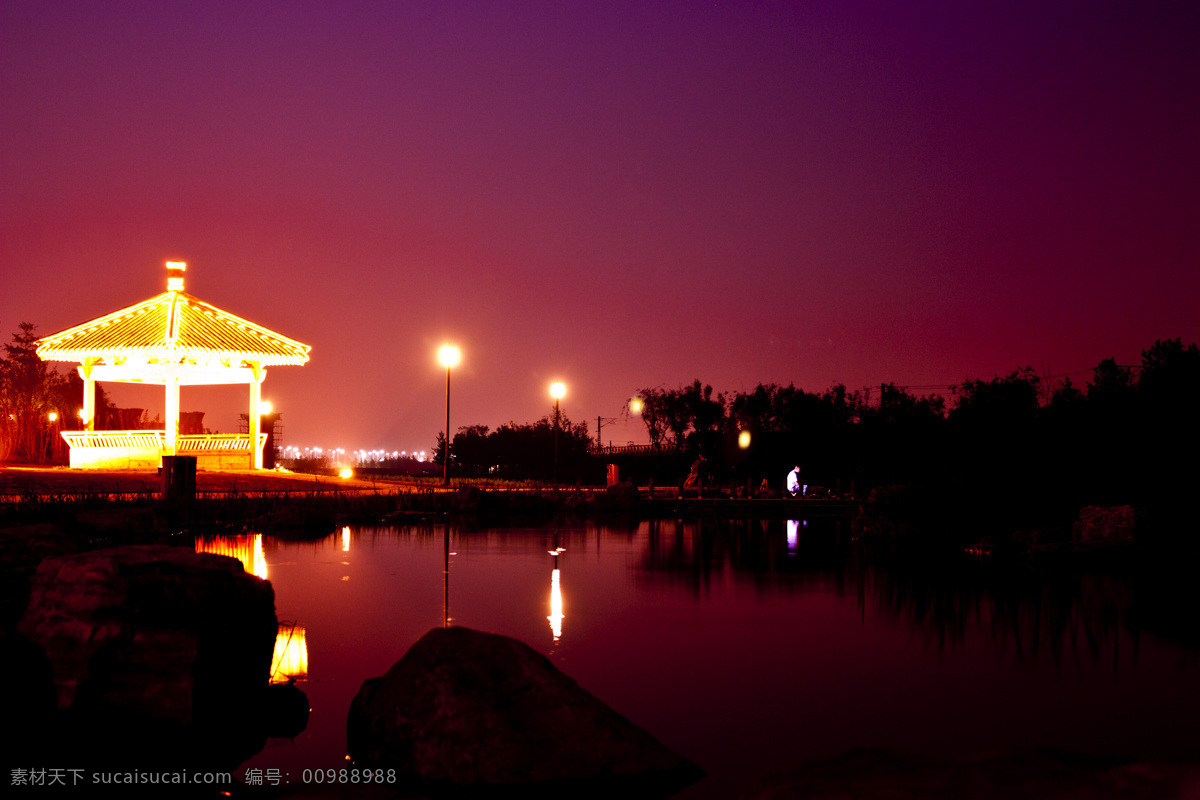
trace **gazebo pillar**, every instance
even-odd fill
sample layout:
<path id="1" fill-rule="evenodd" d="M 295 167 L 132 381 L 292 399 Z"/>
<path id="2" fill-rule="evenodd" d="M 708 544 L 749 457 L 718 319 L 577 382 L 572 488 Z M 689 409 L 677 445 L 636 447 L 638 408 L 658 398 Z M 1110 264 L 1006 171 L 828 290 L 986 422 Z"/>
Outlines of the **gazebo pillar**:
<path id="1" fill-rule="evenodd" d="M 84 380 L 84 391 L 82 411 L 84 430 L 91 431 L 95 431 L 95 381 L 88 378 Z"/>
<path id="2" fill-rule="evenodd" d="M 164 455 L 176 455 L 176 443 L 179 429 L 180 387 L 177 377 L 172 369 L 166 377 L 165 386 L 165 410 L 164 415 L 165 435 Z"/>
<path id="3" fill-rule="evenodd" d="M 262 367 L 260 362 L 249 362 L 248 365 L 252 372 L 252 378 L 250 382 L 249 405 L 247 420 L 250 439 L 250 445 L 253 456 L 253 469 L 263 469 L 263 453 L 259 443 L 261 392 L 261 383 L 265 378 L 265 371 Z"/>
<path id="4" fill-rule="evenodd" d="M 95 381 L 91 378 L 92 370 L 98 360 L 94 358 L 85 358 L 79 370 L 81 376 L 83 380 L 83 389 L 82 420 L 85 431 L 95 431 Z"/>

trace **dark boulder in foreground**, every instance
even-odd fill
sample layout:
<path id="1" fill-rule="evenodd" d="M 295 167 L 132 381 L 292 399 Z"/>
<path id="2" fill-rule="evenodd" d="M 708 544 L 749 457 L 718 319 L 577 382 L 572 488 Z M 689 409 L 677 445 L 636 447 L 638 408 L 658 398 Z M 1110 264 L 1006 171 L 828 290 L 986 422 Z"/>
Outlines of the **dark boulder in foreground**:
<path id="1" fill-rule="evenodd" d="M 74 553 L 80 549 L 77 541 L 55 524 L 37 524 L 0 529 L 0 630 L 9 631 L 15 629 L 29 601 L 29 587 L 38 566 L 45 558 Z"/>
<path id="2" fill-rule="evenodd" d="M 1200 767 L 1174 764 L 1137 762 L 1109 757 L 1091 756 L 1046 749 L 992 752 L 954 757 L 919 755 L 890 750 L 862 749 L 810 761 L 790 769 L 741 794 L 744 800 L 837 800 L 867 796 L 876 800 L 916 800 L 964 798 L 1023 798 L 1029 800 L 1127 800 L 1151 798 L 1195 798 L 1200 784 Z"/>
<path id="3" fill-rule="evenodd" d="M 41 745 L 50 739 L 52 733 L 50 726 L 55 709 L 56 697 L 51 666 L 43 650 L 36 644 L 14 632 L 0 631 L 0 685 L 5 688 L 4 713 L 0 727 L 8 744 L 4 753 L 10 764 L 30 763 Z"/>
<path id="4" fill-rule="evenodd" d="M 423 637 L 382 677 L 366 680 L 352 704 L 348 719 L 348 750 L 360 766 L 394 768 L 424 790 L 485 795 L 494 790 L 519 790 L 524 797 L 567 792 L 569 796 L 608 796 L 627 790 L 640 797 L 666 796 L 700 777 L 703 772 L 590 694 L 530 647 L 510 638 L 459 627 L 433 629 Z"/>
<path id="5" fill-rule="evenodd" d="M 250 731 L 258 728 L 277 628 L 271 584 L 246 573 L 238 560 L 165 545 L 112 548 L 44 559 L 31 583 L 29 604 L 18 631 L 44 650 L 53 672 L 63 738 L 76 737 L 79 751 L 139 752 L 143 764 L 153 762 L 153 754 L 203 750 L 233 758 L 256 750 Z"/>

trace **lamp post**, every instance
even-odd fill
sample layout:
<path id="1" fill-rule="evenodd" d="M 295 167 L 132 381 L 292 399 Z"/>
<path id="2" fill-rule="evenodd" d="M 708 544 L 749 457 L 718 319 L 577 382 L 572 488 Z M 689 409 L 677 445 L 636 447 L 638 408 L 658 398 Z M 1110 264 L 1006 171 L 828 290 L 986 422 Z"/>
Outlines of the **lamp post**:
<path id="1" fill-rule="evenodd" d="M 558 441 L 558 435 L 560 423 L 560 401 L 566 392 L 565 384 L 560 381 L 556 381 L 550 385 L 550 394 L 555 400 L 554 448 L 554 465 L 553 478 L 555 485 L 557 483 Z"/>
<path id="2" fill-rule="evenodd" d="M 450 449 L 450 369 L 461 362 L 461 354 L 458 348 L 451 344 L 446 344 L 439 349 L 438 360 L 446 369 L 446 419 L 444 449 L 444 486 L 449 486 L 448 468 Z"/>
<path id="3" fill-rule="evenodd" d="M 58 415 L 56 411 L 51 411 L 46 415 L 48 421 L 49 433 L 46 441 L 45 450 L 45 454 L 47 458 L 53 459 L 53 453 L 55 442 L 55 430 L 58 426 Z"/>

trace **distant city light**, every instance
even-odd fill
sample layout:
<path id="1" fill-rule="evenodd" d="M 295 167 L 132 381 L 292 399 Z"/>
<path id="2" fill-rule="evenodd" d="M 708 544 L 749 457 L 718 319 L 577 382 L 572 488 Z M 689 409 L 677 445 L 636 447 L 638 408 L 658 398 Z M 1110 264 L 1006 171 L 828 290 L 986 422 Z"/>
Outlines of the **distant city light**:
<path id="1" fill-rule="evenodd" d="M 286 459 L 311 459 L 324 462 L 335 469 L 335 473 L 341 475 L 344 468 L 350 470 L 357 468 L 371 468 L 378 469 L 390 466 L 400 466 L 393 463 L 399 460 L 412 460 L 418 462 L 427 462 L 430 458 L 425 450 L 391 450 L 382 447 L 374 448 L 352 448 L 304 446 L 289 445 L 278 448 L 279 457 Z"/>

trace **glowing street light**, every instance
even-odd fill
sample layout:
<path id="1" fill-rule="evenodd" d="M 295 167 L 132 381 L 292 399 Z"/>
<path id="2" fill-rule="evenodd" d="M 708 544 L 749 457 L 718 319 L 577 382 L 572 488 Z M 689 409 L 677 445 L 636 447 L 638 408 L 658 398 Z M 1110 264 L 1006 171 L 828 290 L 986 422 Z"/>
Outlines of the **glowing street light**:
<path id="1" fill-rule="evenodd" d="M 439 349 L 438 358 L 440 364 L 448 368 L 458 366 L 461 361 L 461 353 L 458 347 L 451 344 L 447 344 Z"/>
<path id="2" fill-rule="evenodd" d="M 450 449 L 450 370 L 461 362 L 461 351 L 455 346 L 448 343 L 438 350 L 438 362 L 446 368 L 446 419 L 444 449 L 444 485 L 449 486 L 448 468 Z"/>

